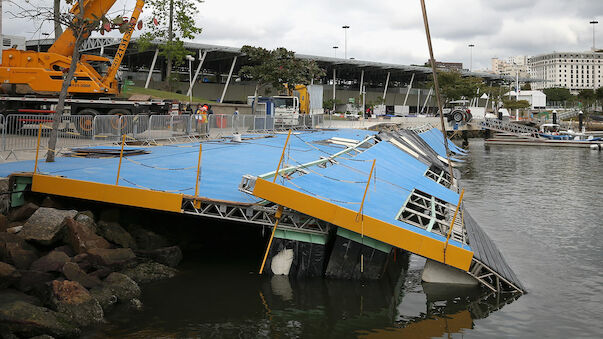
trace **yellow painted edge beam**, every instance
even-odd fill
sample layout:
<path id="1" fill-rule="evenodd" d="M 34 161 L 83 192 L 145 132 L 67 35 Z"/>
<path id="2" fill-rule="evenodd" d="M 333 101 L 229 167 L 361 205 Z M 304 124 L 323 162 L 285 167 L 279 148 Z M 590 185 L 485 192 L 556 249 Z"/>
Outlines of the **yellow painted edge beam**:
<path id="1" fill-rule="evenodd" d="M 105 184 L 72 179 L 62 177 L 34 174 L 32 181 L 32 191 L 42 193 L 70 197 L 116 204 L 173 212 L 181 212 L 183 195 L 171 193 Z"/>
<path id="2" fill-rule="evenodd" d="M 463 270 L 468 272 L 474 252 L 455 246 L 449 246 L 444 257 L 445 240 L 441 241 L 382 221 L 365 215 L 364 220 L 364 235 L 416 254 Z M 357 212 L 271 182 L 257 178 L 253 192 L 254 196 L 261 198 L 322 220 L 358 233 L 362 232 L 362 221 L 356 218 Z"/>

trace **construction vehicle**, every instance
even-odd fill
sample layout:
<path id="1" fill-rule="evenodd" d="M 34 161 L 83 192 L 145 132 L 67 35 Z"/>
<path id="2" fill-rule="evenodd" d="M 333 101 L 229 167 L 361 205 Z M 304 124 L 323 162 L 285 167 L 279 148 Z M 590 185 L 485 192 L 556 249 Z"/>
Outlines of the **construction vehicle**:
<path id="1" fill-rule="evenodd" d="M 322 86 L 316 85 L 297 85 L 290 87 L 286 84 L 284 85 L 287 95 L 281 96 L 273 96 L 271 101 L 273 105 L 272 111 L 275 119 L 275 124 L 280 125 L 297 125 L 299 122 L 299 115 L 322 114 Z"/>
<path id="2" fill-rule="evenodd" d="M 2 55 L 2 63 L 0 67 L 0 80 L 2 96 L 0 96 L 0 113 L 5 115 L 13 113 L 23 113 L 44 114 L 53 113 L 64 78 L 69 69 L 75 45 L 76 38 L 72 29 L 68 27 L 56 40 L 47 52 L 20 50 L 13 48 L 5 50 Z M 146 0 L 137 0 L 136 4 L 130 19 L 123 24 L 127 26 L 113 60 L 102 56 L 83 54 L 78 62 L 73 81 L 68 89 L 69 96 L 64 104 L 70 108 L 71 115 L 82 115 L 95 116 L 101 114 L 168 114 L 172 108 L 172 101 L 132 101 L 116 98 L 120 93 L 120 87 L 117 77 L 118 71 Z M 117 0 L 81 0 L 83 4 L 84 12 L 83 17 L 90 20 L 98 20 L 106 14 Z M 80 12 L 80 4 L 76 2 L 70 12 L 77 16 Z"/>

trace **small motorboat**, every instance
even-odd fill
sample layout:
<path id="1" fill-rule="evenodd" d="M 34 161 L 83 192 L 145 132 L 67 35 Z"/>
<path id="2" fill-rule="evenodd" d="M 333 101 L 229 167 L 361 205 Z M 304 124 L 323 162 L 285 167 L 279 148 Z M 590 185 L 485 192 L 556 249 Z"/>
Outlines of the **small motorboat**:
<path id="1" fill-rule="evenodd" d="M 566 133 L 568 131 L 560 131 L 560 124 L 543 124 L 540 126 L 540 130 L 538 134 L 540 137 L 551 140 L 573 140 L 572 136 Z"/>

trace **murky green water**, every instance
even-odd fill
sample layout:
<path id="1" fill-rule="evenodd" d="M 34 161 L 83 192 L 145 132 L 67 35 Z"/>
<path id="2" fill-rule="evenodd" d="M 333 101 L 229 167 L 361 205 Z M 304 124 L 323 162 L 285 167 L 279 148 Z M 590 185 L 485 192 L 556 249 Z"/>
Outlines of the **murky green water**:
<path id="1" fill-rule="evenodd" d="M 93 333 L 91 337 L 217 337 L 234 338 L 278 337 L 282 338 L 305 337 L 421 338 L 436 337 L 601 337 L 603 333 L 603 182 L 603 154 L 585 149 L 554 149 L 534 147 L 486 146 L 479 139 L 470 143 L 471 156 L 462 180 L 466 190 L 465 199 L 473 215 L 496 243 L 530 293 L 515 300 L 502 300 L 474 289 L 444 289 L 421 284 L 422 259 L 412 255 L 408 268 L 397 285 L 381 282 L 366 283 L 328 280 L 292 281 L 287 279 L 259 277 L 256 273 L 262 247 L 246 248 L 240 243 L 190 256 L 180 268 L 182 272 L 176 279 L 144 286 L 143 312 L 119 310 L 109 315 L 107 324 Z"/>

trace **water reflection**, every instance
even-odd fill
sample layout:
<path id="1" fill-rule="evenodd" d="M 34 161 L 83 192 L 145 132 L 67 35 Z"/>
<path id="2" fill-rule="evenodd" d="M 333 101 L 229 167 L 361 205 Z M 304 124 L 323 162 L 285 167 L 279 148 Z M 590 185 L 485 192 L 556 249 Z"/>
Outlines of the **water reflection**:
<path id="1" fill-rule="evenodd" d="M 413 264 L 409 266 L 407 261 L 397 279 L 363 282 L 318 279 L 306 280 L 291 280 L 283 276 L 261 277 L 243 270 L 229 269 L 217 265 L 211 266 L 201 263 L 188 263 L 177 278 L 147 286 L 144 295 L 145 308 L 139 314 L 120 309 L 109 316 L 109 324 L 96 332 L 93 337 L 115 336 L 135 338 L 160 337 L 337 337 L 387 338 L 391 336 L 436 337 L 449 333 L 457 333 L 473 327 L 473 320 L 483 318 L 514 299 L 503 299 L 478 288 L 466 288 L 420 283 L 421 258 L 412 257 Z"/>

